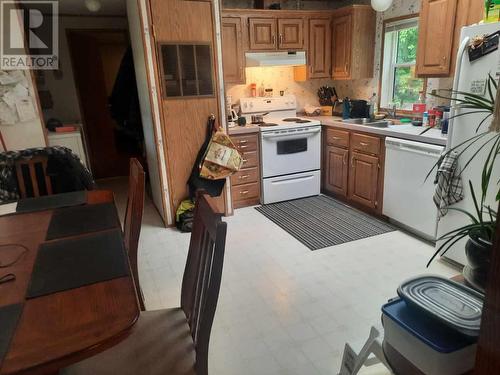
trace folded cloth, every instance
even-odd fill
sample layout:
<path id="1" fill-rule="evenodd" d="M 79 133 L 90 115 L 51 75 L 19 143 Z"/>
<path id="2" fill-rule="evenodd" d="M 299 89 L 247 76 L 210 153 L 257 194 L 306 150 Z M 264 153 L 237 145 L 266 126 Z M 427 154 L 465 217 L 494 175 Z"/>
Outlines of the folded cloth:
<path id="1" fill-rule="evenodd" d="M 435 193 L 433 197 L 433 200 L 439 212 L 438 217 L 441 218 L 447 214 L 449 206 L 464 199 L 463 189 L 463 185 L 458 164 L 458 158 L 459 154 L 455 151 L 451 151 L 440 158 L 438 162 L 438 168 L 434 182 L 436 185 Z"/>

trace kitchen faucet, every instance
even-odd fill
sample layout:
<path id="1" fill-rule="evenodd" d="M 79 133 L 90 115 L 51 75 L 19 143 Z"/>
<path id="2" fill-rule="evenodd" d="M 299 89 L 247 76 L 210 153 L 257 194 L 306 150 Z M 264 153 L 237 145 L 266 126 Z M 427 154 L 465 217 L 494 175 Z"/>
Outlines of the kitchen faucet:
<path id="1" fill-rule="evenodd" d="M 392 109 L 393 110 L 387 109 L 386 111 L 389 118 L 396 119 L 397 117 L 396 113 L 397 111 L 396 104 L 393 104 Z"/>

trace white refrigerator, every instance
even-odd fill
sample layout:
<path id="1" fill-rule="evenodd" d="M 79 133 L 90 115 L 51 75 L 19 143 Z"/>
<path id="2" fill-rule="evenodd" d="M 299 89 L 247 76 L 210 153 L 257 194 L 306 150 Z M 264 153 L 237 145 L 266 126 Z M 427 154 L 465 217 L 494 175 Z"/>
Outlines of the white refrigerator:
<path id="1" fill-rule="evenodd" d="M 492 34 L 500 30 L 500 22 L 498 23 L 482 24 L 464 27 L 461 32 L 461 43 L 457 56 L 457 63 L 453 89 L 461 91 L 482 93 L 484 85 L 489 73 L 498 81 L 500 74 L 500 48 L 470 63 L 467 49 L 468 41 L 478 35 Z M 464 189 L 464 199 L 453 206 L 464 209 L 470 212 L 475 212 L 468 181 L 472 181 L 476 195 L 480 193 L 482 167 L 487 156 L 487 150 L 483 150 L 475 158 L 473 162 L 463 171 L 462 178 Z M 450 120 L 447 145 L 447 149 L 454 147 L 476 134 L 476 128 L 486 114 L 468 114 Z M 470 223 L 470 219 L 460 212 L 449 210 L 447 214 L 438 221 L 437 238 L 460 226 Z M 465 238 L 457 242 L 444 256 L 462 265 L 466 265 L 465 244 L 467 239 Z M 490 181 L 489 195 L 487 201 L 496 211 L 495 197 L 497 181 L 500 177 L 500 162 L 497 161 L 493 175 Z M 459 163 L 462 168 L 473 153 L 477 151 L 478 147 L 472 146 L 459 158 Z M 450 117 L 456 116 L 461 111 L 471 111 L 469 110 L 457 110 L 451 109 Z M 486 130 L 491 122 L 491 116 L 482 126 L 480 130 Z M 436 246 L 440 245 L 443 241 L 438 241 Z M 486 91 L 483 95 L 488 95 Z"/>

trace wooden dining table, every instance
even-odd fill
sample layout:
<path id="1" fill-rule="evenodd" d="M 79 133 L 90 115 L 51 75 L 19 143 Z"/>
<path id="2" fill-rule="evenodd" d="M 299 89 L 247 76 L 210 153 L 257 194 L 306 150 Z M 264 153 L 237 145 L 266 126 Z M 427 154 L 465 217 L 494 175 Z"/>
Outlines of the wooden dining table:
<path id="1" fill-rule="evenodd" d="M 27 250 L 17 262 L 8 268 L 0 268 L 0 276 L 5 273 L 15 274 L 15 280 L 0 284 L 0 308 L 14 304 L 22 304 L 22 311 L 19 317 L 4 358 L 0 360 L 0 374 L 56 374 L 58 370 L 104 350 L 116 344 L 128 336 L 139 316 L 139 307 L 131 272 L 126 276 L 33 298 L 26 297 L 38 250 L 41 244 L 46 242 L 46 235 L 54 210 L 44 210 L 28 213 L 17 213 L 0 217 L 0 245 L 17 244 L 24 246 Z M 114 203 L 113 192 L 100 190 L 86 192 L 86 205 L 105 203 Z M 115 227 L 122 229 L 118 219 Z M 72 237 L 78 239 L 80 235 Z"/>

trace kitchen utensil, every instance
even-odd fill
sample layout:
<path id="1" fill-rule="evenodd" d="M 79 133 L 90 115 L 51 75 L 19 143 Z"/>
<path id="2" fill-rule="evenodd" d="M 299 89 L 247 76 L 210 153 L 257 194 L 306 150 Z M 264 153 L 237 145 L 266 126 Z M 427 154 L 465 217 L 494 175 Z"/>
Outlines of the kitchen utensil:
<path id="1" fill-rule="evenodd" d="M 270 112 L 268 112 L 258 115 L 252 115 L 251 118 L 252 124 L 256 124 L 263 123 L 264 121 L 263 117 L 267 115 Z"/>
<path id="2" fill-rule="evenodd" d="M 235 109 L 231 109 L 230 111 L 230 115 L 231 121 L 236 122 L 238 120 L 238 116 L 236 111 Z"/>

